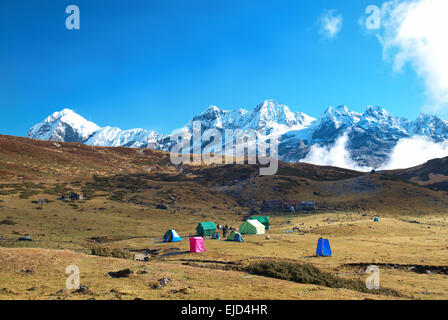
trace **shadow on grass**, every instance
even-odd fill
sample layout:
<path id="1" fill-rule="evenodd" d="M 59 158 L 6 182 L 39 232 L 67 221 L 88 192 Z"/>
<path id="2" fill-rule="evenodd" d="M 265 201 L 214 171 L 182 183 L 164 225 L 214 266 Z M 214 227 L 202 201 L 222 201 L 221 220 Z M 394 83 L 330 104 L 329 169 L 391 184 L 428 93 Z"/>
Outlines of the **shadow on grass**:
<path id="1" fill-rule="evenodd" d="M 162 255 L 160 256 L 163 257 L 172 256 L 183 255 L 191 253 L 188 251 L 181 251 L 179 252 L 169 252 Z"/>

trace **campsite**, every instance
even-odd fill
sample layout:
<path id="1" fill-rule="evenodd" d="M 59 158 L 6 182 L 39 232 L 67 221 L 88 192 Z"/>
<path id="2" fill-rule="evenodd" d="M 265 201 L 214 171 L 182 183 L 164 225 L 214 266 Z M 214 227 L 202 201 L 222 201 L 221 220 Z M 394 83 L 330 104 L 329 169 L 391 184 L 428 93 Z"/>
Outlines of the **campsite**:
<path id="1" fill-rule="evenodd" d="M 0 143 L 2 147 L 0 201 L 0 299 L 212 299 L 447 299 L 448 231 L 446 194 L 384 176 L 302 164 L 294 165 L 281 163 L 278 176 L 251 178 L 252 167 L 182 167 L 182 171 L 170 164 L 166 153 L 149 150 L 138 152 L 125 148 L 97 148 L 62 142 L 58 148 L 50 142 L 37 141 L 1 136 Z M 263 199 L 314 200 L 318 210 L 310 212 L 296 212 L 262 211 Z M 368 276 L 366 270 L 369 265 L 377 265 L 381 273 L 381 291 L 367 290 L 364 284 Z M 82 291 L 66 289 L 66 268 L 72 265 L 79 266 Z M 17 145 L 21 146 L 21 157 L 28 156 L 28 164 L 18 168 L 4 158 L 15 159 Z M 61 194 L 70 195 L 72 191 L 85 196 L 80 200 L 57 201 Z M 331 257 L 322 248 L 322 257 L 318 255 L 319 238 L 328 240 Z M 217 225 L 234 227 L 236 231 L 223 237 Z M 344 185 L 345 195 L 341 198 L 339 185 Z M 211 238 L 216 231 L 220 232 L 220 240 Z M 33 241 L 17 241 L 27 235 Z M 296 276 L 305 273 L 311 276 L 301 279 Z M 148 166 L 155 168 L 148 174 Z M 196 237 L 194 246 L 189 242 Z M 255 198 L 257 206 L 251 206 Z"/>

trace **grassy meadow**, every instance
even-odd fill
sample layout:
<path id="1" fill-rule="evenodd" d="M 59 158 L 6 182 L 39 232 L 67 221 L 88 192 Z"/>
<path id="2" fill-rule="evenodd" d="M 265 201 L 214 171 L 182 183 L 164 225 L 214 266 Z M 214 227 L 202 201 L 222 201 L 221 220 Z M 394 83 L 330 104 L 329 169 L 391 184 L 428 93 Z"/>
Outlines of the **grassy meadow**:
<path id="1" fill-rule="evenodd" d="M 362 173 L 342 169 L 301 164 L 281 164 L 278 175 L 267 177 L 257 176 L 257 166 L 171 166 L 167 154 L 149 150 L 132 150 L 124 148 L 97 148 L 74 144 L 61 144 L 0 136 L 0 299 L 289 299 L 448 299 L 448 200 L 446 191 L 433 190 L 412 182 L 401 181 L 386 174 Z M 263 236 L 245 236 L 245 243 L 205 239 L 206 253 L 190 254 L 188 236 L 194 236 L 198 222 L 208 221 L 237 227 L 246 219 L 249 212 L 258 213 L 263 199 L 295 199 L 316 201 L 319 210 L 309 214 L 268 212 L 271 221 L 270 240 Z M 66 289 L 66 268 L 71 265 L 79 266 L 81 285 L 89 288 L 81 292 Z M 377 265 L 380 270 L 381 290 L 367 290 L 364 285 L 368 276 L 365 271 L 368 265 Z M 321 236 L 330 239 L 333 257 L 320 258 L 315 255 L 317 241 Z M 185 241 L 175 243 L 162 243 L 162 236 L 170 228 L 175 229 Z M 62 201 L 56 199 L 71 192 L 83 193 L 87 198 L 77 201 Z M 111 278 L 108 273 L 130 268 L 132 274 L 123 278 Z M 162 288 L 153 288 L 163 277 L 172 281 Z M 23 235 L 29 235 L 34 241 L 17 241 Z M 147 254 L 147 261 L 135 261 L 143 254 Z M 379 217 L 381 222 L 373 222 L 374 217 Z"/>

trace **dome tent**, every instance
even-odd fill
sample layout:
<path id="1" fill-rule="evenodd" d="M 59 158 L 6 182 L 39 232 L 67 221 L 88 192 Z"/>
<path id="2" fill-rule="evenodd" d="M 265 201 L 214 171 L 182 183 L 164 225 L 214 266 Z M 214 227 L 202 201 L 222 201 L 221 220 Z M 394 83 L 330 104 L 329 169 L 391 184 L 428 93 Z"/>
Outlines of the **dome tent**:
<path id="1" fill-rule="evenodd" d="M 262 223 L 257 220 L 247 220 L 247 221 L 240 225 L 239 229 L 241 234 L 250 234 L 254 235 L 265 234 L 265 227 Z"/>
<path id="2" fill-rule="evenodd" d="M 240 242 L 244 242 L 243 236 L 238 232 L 234 231 L 232 231 L 227 240 L 231 241 Z"/>
<path id="3" fill-rule="evenodd" d="M 182 241 L 182 239 L 177 233 L 175 230 L 171 229 L 166 232 L 164 236 L 164 242 L 177 242 Z"/>

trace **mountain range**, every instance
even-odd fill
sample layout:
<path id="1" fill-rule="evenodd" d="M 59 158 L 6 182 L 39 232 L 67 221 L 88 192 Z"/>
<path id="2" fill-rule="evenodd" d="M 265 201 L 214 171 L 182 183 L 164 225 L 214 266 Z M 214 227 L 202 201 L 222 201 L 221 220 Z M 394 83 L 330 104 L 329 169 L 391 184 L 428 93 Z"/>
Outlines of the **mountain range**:
<path id="1" fill-rule="evenodd" d="M 215 106 L 210 106 L 202 113 L 193 117 L 184 127 L 172 132 L 178 135 L 189 137 L 193 132 L 193 124 L 200 122 L 202 130 L 211 129 L 240 129 L 242 133 L 249 130 L 263 131 L 269 136 L 278 138 L 279 144 L 279 159 L 288 162 L 298 162 L 306 158 L 313 147 L 330 148 L 342 137 L 346 137 L 345 146 L 352 161 L 359 166 L 378 168 L 386 163 L 391 152 L 401 139 L 422 136 L 436 143 L 448 140 L 448 122 L 435 115 L 422 114 L 414 121 L 395 116 L 381 107 L 368 106 L 364 113 L 353 112 L 346 106 L 330 107 L 317 119 L 300 112 L 292 112 L 289 107 L 268 99 L 252 110 L 241 109 L 237 110 L 222 110 Z M 54 113 L 41 122 L 33 126 L 27 134 L 27 138 L 64 142 L 76 142 L 94 146 L 102 146 L 144 148 L 169 151 L 173 143 L 171 139 L 172 135 L 163 135 L 153 131 L 141 129 L 124 130 L 114 127 L 101 127 L 85 119 L 70 109 L 65 109 Z"/>

